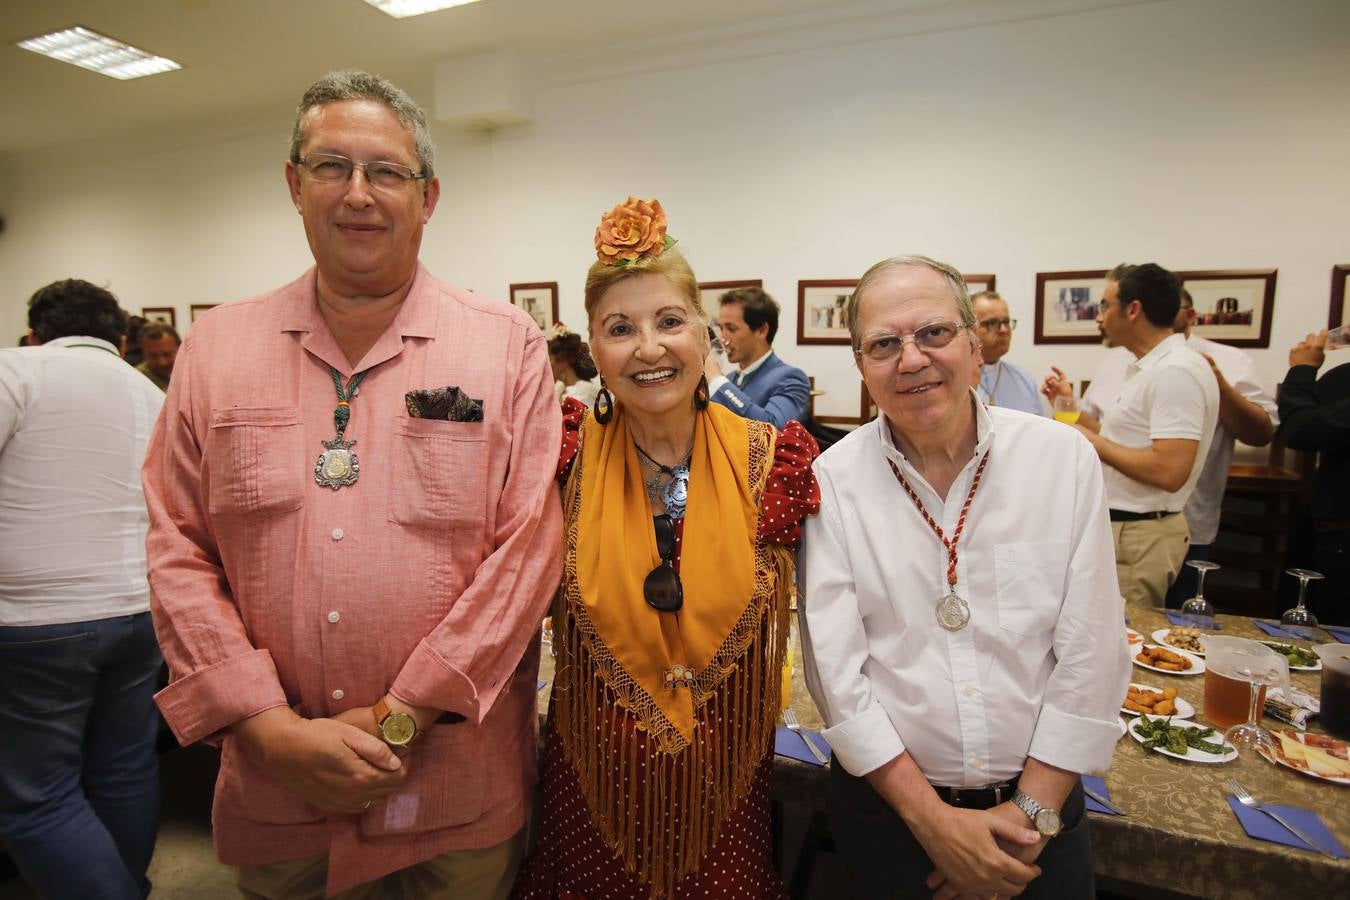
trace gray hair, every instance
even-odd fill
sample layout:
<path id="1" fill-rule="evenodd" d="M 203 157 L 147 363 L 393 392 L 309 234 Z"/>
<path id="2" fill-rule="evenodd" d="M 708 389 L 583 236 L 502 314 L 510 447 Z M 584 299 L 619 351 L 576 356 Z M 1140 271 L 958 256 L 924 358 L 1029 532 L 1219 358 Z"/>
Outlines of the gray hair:
<path id="1" fill-rule="evenodd" d="M 434 175 L 435 149 L 424 112 L 407 93 L 383 77 L 361 71 L 348 70 L 330 72 L 311 85 L 302 98 L 298 107 L 290 145 L 290 160 L 299 162 L 299 150 L 305 138 L 305 118 L 310 109 L 336 102 L 354 100 L 367 100 L 380 103 L 389 108 L 413 138 L 421 172 L 429 179 Z"/>
<path id="2" fill-rule="evenodd" d="M 861 336 L 858 329 L 860 301 L 865 290 L 887 273 L 900 267 L 923 267 L 939 273 L 946 279 L 957 306 L 961 324 L 973 333 L 976 317 L 964 278 L 959 271 L 950 265 L 922 255 L 901 255 L 880 261 L 866 271 L 849 297 L 845 309 L 845 322 L 849 331 L 854 352 L 858 353 L 861 349 Z"/>

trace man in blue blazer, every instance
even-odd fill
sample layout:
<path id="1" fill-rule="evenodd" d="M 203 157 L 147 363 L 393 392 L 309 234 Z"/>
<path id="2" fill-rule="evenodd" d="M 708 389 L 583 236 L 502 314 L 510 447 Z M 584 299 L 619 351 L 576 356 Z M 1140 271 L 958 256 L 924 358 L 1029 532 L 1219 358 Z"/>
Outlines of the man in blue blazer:
<path id="1" fill-rule="evenodd" d="M 711 359 L 704 365 L 710 398 L 741 416 L 771 423 L 780 430 L 793 418 L 807 426 L 810 382 L 805 372 L 785 363 L 774 354 L 771 345 L 778 329 L 779 307 L 772 297 L 757 286 L 730 290 L 721 296 L 718 323 L 729 361 L 740 367 L 729 375 L 723 375 Z"/>

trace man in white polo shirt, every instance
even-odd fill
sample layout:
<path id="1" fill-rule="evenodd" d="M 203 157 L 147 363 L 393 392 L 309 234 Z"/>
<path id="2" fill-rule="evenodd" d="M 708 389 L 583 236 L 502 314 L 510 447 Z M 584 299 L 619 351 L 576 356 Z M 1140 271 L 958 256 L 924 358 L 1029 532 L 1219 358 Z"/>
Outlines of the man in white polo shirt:
<path id="1" fill-rule="evenodd" d="M 1126 348 L 1133 356 L 1113 401 L 1101 410 L 1101 419 L 1082 414 L 1076 426 L 1089 438 L 1103 463 L 1121 593 L 1128 602 L 1160 607 L 1188 552 L 1189 530 L 1183 511 L 1197 484 L 1215 436 L 1219 410 L 1219 388 L 1210 362 L 1186 345 L 1185 336 L 1172 331 L 1181 306 L 1179 283 L 1174 275 L 1154 263 L 1133 266 L 1122 264 L 1110 272 L 1098 319 L 1107 346 Z"/>
<path id="2" fill-rule="evenodd" d="M 84 281 L 67 279 L 40 289 L 29 302 L 30 347 L 0 350 L 0 839 L 25 877 L 44 898 L 108 898 L 138 900 L 150 890 L 145 875 L 154 848 L 158 821 L 157 716 L 153 702 L 162 660 L 151 622 L 146 565 L 147 512 L 139 472 L 164 395 L 120 356 L 126 317 L 111 292 Z"/>

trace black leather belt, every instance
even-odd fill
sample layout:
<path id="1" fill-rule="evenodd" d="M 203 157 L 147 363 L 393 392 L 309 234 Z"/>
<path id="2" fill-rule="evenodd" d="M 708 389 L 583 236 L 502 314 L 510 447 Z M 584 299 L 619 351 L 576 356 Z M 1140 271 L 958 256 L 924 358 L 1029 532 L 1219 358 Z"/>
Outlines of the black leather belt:
<path id="1" fill-rule="evenodd" d="M 1177 514 L 1177 511 L 1166 511 L 1138 512 L 1110 509 L 1109 514 L 1110 521 L 1115 522 L 1149 520 L 1156 520 L 1166 518 Z"/>
<path id="2" fill-rule="evenodd" d="M 952 806 L 981 810 L 989 809 L 1011 798 L 1016 789 L 1017 778 L 1009 781 L 978 788 L 959 788 L 933 785 L 934 789 L 942 800 Z"/>

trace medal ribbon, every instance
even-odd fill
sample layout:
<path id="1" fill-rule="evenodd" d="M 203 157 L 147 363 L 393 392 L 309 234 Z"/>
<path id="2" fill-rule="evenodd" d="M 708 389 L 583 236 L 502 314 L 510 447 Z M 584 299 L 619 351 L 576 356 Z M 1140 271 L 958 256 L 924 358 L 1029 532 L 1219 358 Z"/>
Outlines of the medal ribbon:
<path id="1" fill-rule="evenodd" d="M 948 552 L 947 581 L 950 589 L 954 591 L 957 580 L 956 572 L 958 556 L 957 545 L 964 530 L 968 512 L 989 458 L 987 451 L 979 464 L 959 516 L 957 526 L 952 539 L 948 539 L 941 528 L 927 511 L 921 500 L 902 474 L 894 462 L 888 458 L 887 461 L 901 486 L 914 504 L 925 521 L 935 533 Z"/>
<path id="2" fill-rule="evenodd" d="M 330 366 L 330 374 L 335 387 L 338 399 L 338 404 L 334 411 L 334 419 L 336 434 L 339 441 L 344 439 L 345 430 L 350 419 L 350 401 L 355 397 L 361 383 L 370 370 L 368 369 L 355 374 L 344 391 L 340 374 L 334 367 Z"/>

